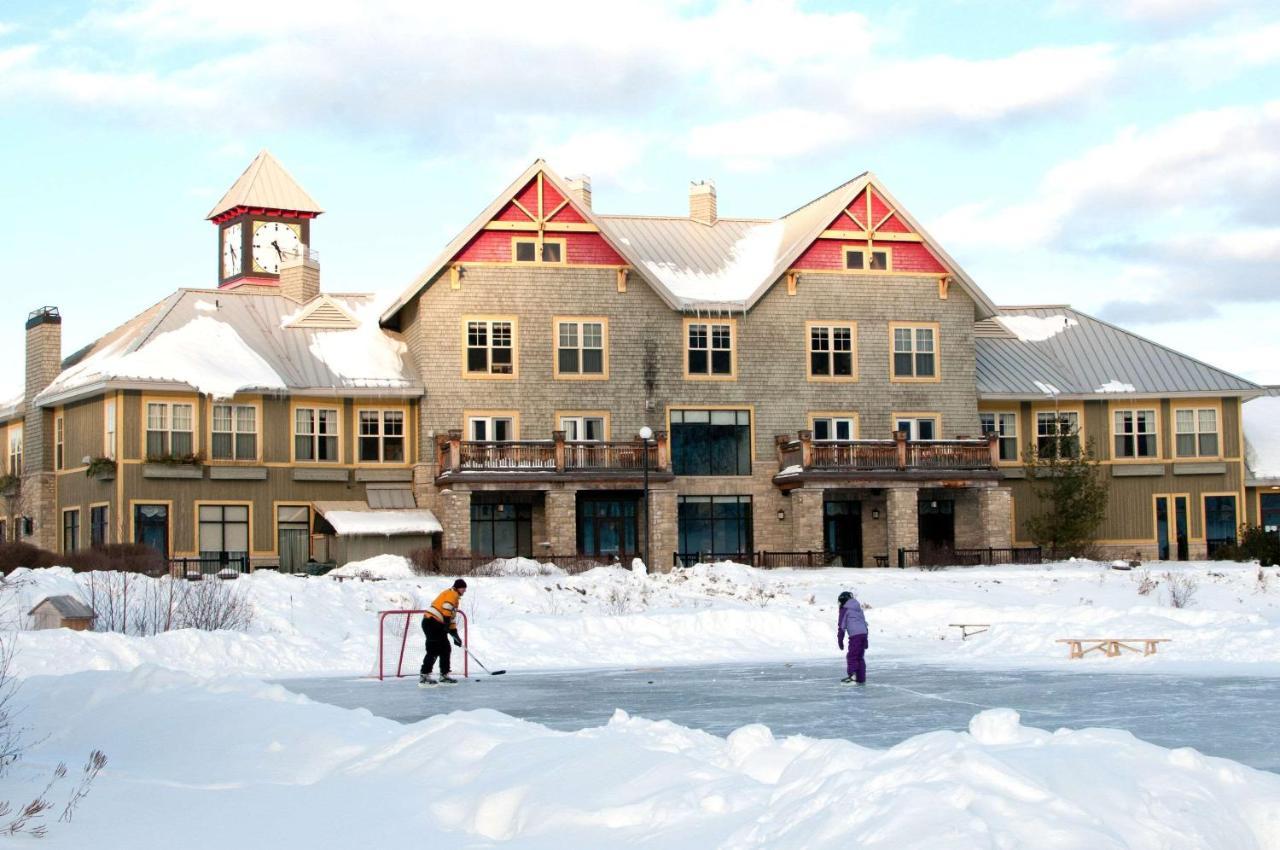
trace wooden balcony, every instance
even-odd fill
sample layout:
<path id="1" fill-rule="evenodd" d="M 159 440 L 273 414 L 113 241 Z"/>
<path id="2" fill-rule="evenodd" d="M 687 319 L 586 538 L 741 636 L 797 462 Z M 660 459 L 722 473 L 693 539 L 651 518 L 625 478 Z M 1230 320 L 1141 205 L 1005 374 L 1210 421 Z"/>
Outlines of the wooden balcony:
<path id="1" fill-rule="evenodd" d="M 553 431 L 551 440 L 535 440 L 488 442 L 462 440 L 461 430 L 453 430 L 437 438 L 438 482 L 470 480 L 484 481 L 539 482 L 582 480 L 637 482 L 643 479 L 647 461 L 649 477 L 654 480 L 670 480 L 671 476 L 666 432 L 656 431 L 647 449 L 641 440 L 572 442 L 566 440 L 564 431 Z"/>
<path id="2" fill-rule="evenodd" d="M 780 469 L 773 482 L 785 490 L 800 486 L 808 479 L 864 479 L 870 481 L 893 479 L 945 480 L 971 478 L 992 478 L 998 475 L 998 443 L 995 435 L 977 439 L 965 438 L 942 440 L 909 441 L 904 432 L 895 432 L 891 440 L 813 441 L 811 431 L 799 431 L 799 439 L 792 440 L 788 434 L 774 437 Z"/>

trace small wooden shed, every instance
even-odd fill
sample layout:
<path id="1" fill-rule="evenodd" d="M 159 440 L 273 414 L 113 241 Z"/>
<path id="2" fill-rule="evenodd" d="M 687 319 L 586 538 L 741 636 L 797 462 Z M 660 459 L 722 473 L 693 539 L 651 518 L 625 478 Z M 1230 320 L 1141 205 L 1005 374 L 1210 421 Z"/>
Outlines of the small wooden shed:
<path id="1" fill-rule="evenodd" d="M 33 607 L 29 613 L 34 619 L 34 629 L 38 630 L 58 628 L 65 628 L 82 631 L 91 629 L 95 615 L 92 609 L 74 597 L 68 595 L 48 596 Z"/>

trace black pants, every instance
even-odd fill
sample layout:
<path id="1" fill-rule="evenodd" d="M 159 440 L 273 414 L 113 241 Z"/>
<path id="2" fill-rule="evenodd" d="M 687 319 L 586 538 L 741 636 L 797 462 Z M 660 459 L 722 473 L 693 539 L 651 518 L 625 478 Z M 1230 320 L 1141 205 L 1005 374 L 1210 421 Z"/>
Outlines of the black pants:
<path id="1" fill-rule="evenodd" d="M 430 674 L 437 658 L 440 662 L 440 676 L 448 676 L 450 671 L 451 653 L 451 648 L 448 630 L 445 624 L 429 616 L 423 616 L 422 626 L 426 639 L 426 651 L 420 671 L 421 674 Z"/>

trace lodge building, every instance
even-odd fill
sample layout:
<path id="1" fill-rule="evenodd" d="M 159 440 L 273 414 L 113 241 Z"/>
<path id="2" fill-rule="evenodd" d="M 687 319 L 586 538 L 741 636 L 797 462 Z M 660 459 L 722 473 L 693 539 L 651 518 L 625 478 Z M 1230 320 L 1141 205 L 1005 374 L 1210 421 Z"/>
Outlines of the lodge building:
<path id="1" fill-rule="evenodd" d="M 778 219 L 720 218 L 714 184 L 693 183 L 686 216 L 600 215 L 585 177 L 566 181 L 538 160 L 496 197 L 389 306 L 362 294 L 323 292 L 310 227 L 322 210 L 265 150 L 209 213 L 217 235 L 217 287 L 179 290 L 64 360 L 57 309 L 38 309 L 28 316 L 25 395 L 0 407 L 5 536 L 65 551 L 107 542 L 146 542 L 171 558 L 198 557 L 294 571 L 308 559 L 345 559 L 430 545 L 449 555 L 628 558 L 646 551 L 656 569 L 708 556 L 871 566 L 958 552 L 1010 550 L 1029 543 L 1023 523 L 1038 509 L 1025 472 L 1028 453 L 1096 451 L 1112 494 L 1099 545 L 1116 555 L 1193 559 L 1233 539 L 1242 522 L 1280 522 L 1280 489 L 1246 464 L 1245 403 L 1267 390 L 1065 306 L 998 307 L 873 175 L 863 174 Z"/>

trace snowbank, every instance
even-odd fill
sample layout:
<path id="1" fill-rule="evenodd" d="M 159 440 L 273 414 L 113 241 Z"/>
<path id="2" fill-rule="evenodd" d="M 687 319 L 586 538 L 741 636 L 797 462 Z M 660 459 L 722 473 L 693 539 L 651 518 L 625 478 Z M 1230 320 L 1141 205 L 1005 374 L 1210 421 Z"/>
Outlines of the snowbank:
<path id="1" fill-rule="evenodd" d="M 836 654 L 833 638 L 837 593 L 850 588 L 867 605 L 874 658 L 1006 668 L 1280 675 L 1280 570 L 1219 563 L 1159 564 L 1123 571 L 1085 561 L 1037 566 L 985 567 L 931 571 L 886 569 L 761 570 L 728 563 L 646 575 L 611 566 L 572 576 L 524 558 L 495 562 L 492 576 L 468 576 L 469 590 L 462 607 L 469 617 L 471 645 L 482 658 L 519 659 L 525 669 L 670 665 L 828 658 Z M 254 606 L 254 620 L 248 632 L 174 632 L 153 637 L 54 631 L 17 633 L 16 670 L 23 676 L 93 670 L 128 670 L 149 663 L 209 676 L 231 671 L 266 677 L 369 673 L 377 664 L 378 610 L 424 608 L 454 576 L 413 576 L 403 558 L 384 556 L 344 567 L 339 573 L 387 580 L 368 582 L 292 576 L 266 571 L 233 582 Z M 62 569 L 15 572 L 22 585 L 4 600 L 0 623 L 20 626 L 31 606 L 45 596 L 66 593 L 86 599 L 87 576 Z M 1069 660 L 1059 637 L 1170 637 L 1157 655 Z M 1189 575 L 1198 585 L 1191 608 L 1171 607 L 1166 573 Z M 964 641 L 949 623 L 992 623 L 989 632 Z"/>
<path id="2" fill-rule="evenodd" d="M 360 561 L 353 561 L 330 571 L 327 576 L 357 577 L 369 580 L 382 580 L 391 579 L 414 580 L 419 578 L 406 557 L 395 555 L 384 554 Z"/>
<path id="3" fill-rule="evenodd" d="M 988 848 L 1238 850 L 1280 847 L 1280 777 L 1185 749 L 1166 750 L 1110 729 L 1045 731 L 1025 726 L 1010 709 L 975 715 L 967 732 L 934 731 L 882 751 L 839 740 L 775 738 L 765 726 L 746 725 L 724 738 L 619 712 L 604 726 L 565 734 L 490 711 L 454 712 L 407 725 L 310 701 L 278 687 L 241 679 L 202 680 L 152 666 L 127 673 L 92 673 L 29 680 L 22 691 L 42 740 L 0 787 L 7 799 L 26 799 L 57 761 L 79 764 L 90 749 L 102 748 L 111 760 L 70 825 L 53 823 L 44 848 L 169 848 L 177 836 L 191 850 L 233 847 L 324 848 L 412 845 L 463 848 L 767 848 L 771 850 L 876 847 L 904 850 Z"/>

